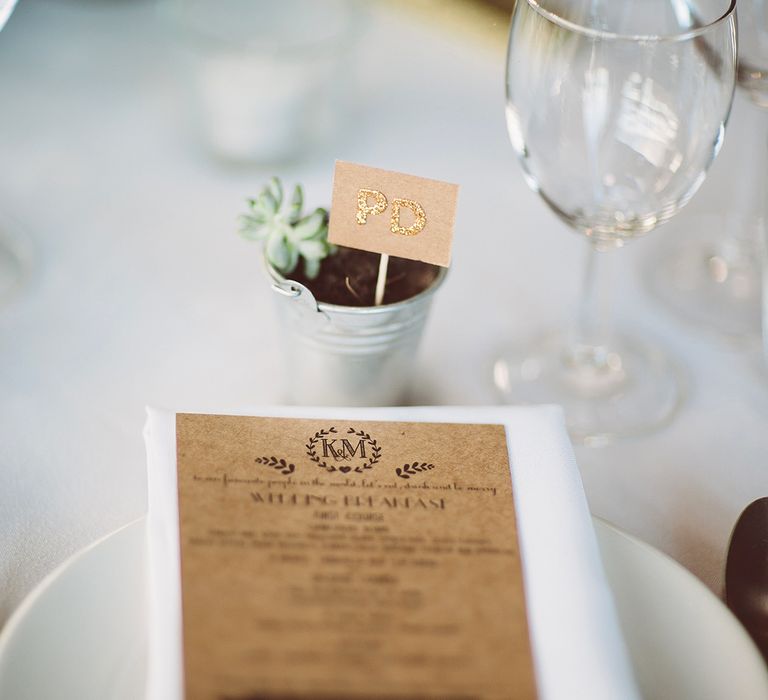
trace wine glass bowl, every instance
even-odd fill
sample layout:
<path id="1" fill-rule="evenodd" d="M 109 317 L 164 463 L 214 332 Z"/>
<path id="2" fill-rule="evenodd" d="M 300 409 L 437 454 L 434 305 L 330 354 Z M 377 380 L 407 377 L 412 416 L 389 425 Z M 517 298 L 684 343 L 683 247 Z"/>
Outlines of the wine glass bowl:
<path id="1" fill-rule="evenodd" d="M 681 26 L 668 0 L 646 0 L 642 3 L 605 3 L 606 14 L 587 13 L 593 2 L 524 2 L 511 27 L 507 73 L 507 120 L 510 136 L 529 183 L 567 224 L 606 247 L 618 247 L 626 240 L 649 231 L 671 218 L 694 194 L 721 145 L 733 89 L 734 53 L 734 24 L 723 19 L 716 27 Z M 556 7 L 564 14 L 554 14 L 549 7 Z M 717 22 L 723 12 L 708 19 Z"/>
<path id="2" fill-rule="evenodd" d="M 526 180 L 558 217 L 591 242 L 582 305 L 571 333 L 564 336 L 548 336 L 529 347 L 507 351 L 494 365 L 494 382 L 508 402 L 544 401 L 563 404 L 572 436 L 583 442 L 606 441 L 651 430 L 667 422 L 679 404 L 681 388 L 672 363 L 642 340 L 614 334 L 599 312 L 601 301 L 595 283 L 595 267 L 602 254 L 658 227 L 676 214 L 694 195 L 721 146 L 735 86 L 736 62 L 735 0 L 645 0 L 641 3 L 582 0 L 518 0 L 510 28 L 506 81 L 508 131 Z"/>

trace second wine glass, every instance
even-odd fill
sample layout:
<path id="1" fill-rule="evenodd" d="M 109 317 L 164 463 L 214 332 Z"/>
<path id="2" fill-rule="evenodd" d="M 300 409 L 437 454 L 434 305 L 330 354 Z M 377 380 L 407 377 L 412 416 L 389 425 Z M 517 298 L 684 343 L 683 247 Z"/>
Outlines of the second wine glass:
<path id="1" fill-rule="evenodd" d="M 597 263 L 608 252 L 668 221 L 693 196 L 720 147 L 734 92 L 736 61 L 735 0 L 646 0 L 642 3 L 589 0 L 518 0 L 512 19 L 507 60 L 507 122 L 511 140 L 529 184 L 562 220 L 589 240 L 590 250 L 578 316 L 570 332 L 548 335 L 526 346 L 506 352 L 494 365 L 494 382 L 508 402 L 547 402 L 563 404 L 571 436 L 580 443 L 595 444 L 650 431 L 670 420 L 680 402 L 680 386 L 673 366 L 662 352 L 636 337 L 614 333 L 600 313 L 602 291 L 595 286 Z"/>
<path id="2" fill-rule="evenodd" d="M 760 334 L 763 274 L 766 257 L 765 235 L 767 211 L 765 194 L 768 183 L 768 37 L 768 0 L 738 0 L 739 29 L 738 36 L 737 103 L 730 127 L 739 135 L 729 142 L 724 156 L 728 163 L 719 165 L 706 202 L 696 205 L 696 211 L 677 222 L 675 234 L 667 239 L 646 262 L 644 276 L 650 291 L 681 319 L 747 347 Z"/>

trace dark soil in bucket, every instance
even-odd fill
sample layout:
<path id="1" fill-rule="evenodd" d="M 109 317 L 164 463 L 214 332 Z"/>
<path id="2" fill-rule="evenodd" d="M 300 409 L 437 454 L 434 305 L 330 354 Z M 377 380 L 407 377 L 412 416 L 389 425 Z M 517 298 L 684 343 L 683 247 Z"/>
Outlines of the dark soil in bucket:
<path id="1" fill-rule="evenodd" d="M 329 256 L 322 261 L 320 271 L 316 279 L 310 279 L 305 276 L 301 263 L 287 278 L 298 282 L 310 289 L 318 301 L 336 305 L 365 307 L 374 305 L 374 298 L 380 258 L 379 254 L 339 246 L 336 254 Z M 430 286 L 437 276 L 439 268 L 430 264 L 390 256 L 388 267 L 386 288 L 383 303 L 390 304 L 400 302 L 418 294 Z"/>

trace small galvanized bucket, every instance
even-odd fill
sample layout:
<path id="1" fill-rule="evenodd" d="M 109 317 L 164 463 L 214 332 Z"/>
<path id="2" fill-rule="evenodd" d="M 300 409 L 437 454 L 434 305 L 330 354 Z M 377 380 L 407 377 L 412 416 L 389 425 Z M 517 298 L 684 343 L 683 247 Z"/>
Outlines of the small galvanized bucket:
<path id="1" fill-rule="evenodd" d="M 355 406 L 376 406 L 397 405 L 403 402 L 408 381 L 433 295 L 445 278 L 446 270 L 440 267 L 433 283 L 422 292 L 401 302 L 374 307 L 340 306 L 317 301 L 310 290 L 298 282 L 285 278 L 266 262 L 285 336 L 286 385 L 288 402 L 301 405 Z"/>

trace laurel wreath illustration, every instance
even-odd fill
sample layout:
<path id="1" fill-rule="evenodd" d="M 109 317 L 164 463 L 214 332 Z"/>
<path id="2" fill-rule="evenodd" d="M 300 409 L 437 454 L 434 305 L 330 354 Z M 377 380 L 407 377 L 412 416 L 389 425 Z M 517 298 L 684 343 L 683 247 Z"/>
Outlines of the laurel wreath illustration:
<path id="1" fill-rule="evenodd" d="M 372 438 L 370 434 L 364 431 L 357 431 L 350 426 L 347 431 L 347 435 L 354 435 L 361 438 L 366 441 L 371 448 L 371 456 L 365 464 L 356 467 L 352 467 L 347 465 L 338 467 L 328 463 L 317 454 L 316 447 L 319 440 L 332 434 L 338 435 L 338 431 L 334 426 L 326 430 L 320 430 L 311 438 L 305 446 L 307 449 L 307 454 L 312 461 L 316 463 L 319 467 L 329 472 L 339 471 L 342 473 L 348 473 L 352 471 L 360 473 L 371 468 L 380 461 L 381 455 L 381 450 L 376 440 Z"/>
<path id="2" fill-rule="evenodd" d="M 271 457 L 256 457 L 255 462 L 274 469 L 284 475 L 291 475 L 295 470 L 295 465 L 286 461 L 285 459 L 279 459 L 273 456 Z"/>
<path id="3" fill-rule="evenodd" d="M 419 473 L 431 470 L 435 468 L 434 464 L 422 462 L 406 463 L 402 468 L 400 467 L 396 468 L 395 472 L 398 477 L 405 479 L 410 479 L 411 476 L 415 476 Z"/>

